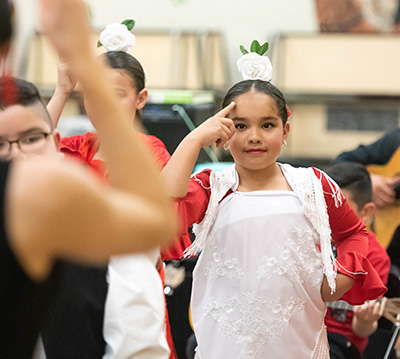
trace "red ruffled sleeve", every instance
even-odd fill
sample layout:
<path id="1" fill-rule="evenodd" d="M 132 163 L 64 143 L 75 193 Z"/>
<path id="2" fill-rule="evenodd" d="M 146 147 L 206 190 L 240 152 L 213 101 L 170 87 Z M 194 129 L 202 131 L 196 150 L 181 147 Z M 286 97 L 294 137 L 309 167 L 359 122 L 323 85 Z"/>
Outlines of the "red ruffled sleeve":
<path id="1" fill-rule="evenodd" d="M 192 176 L 189 183 L 188 192 L 186 196 L 175 200 L 178 208 L 178 212 L 181 223 L 180 230 L 180 234 L 184 233 L 184 231 L 195 223 L 200 223 L 204 216 L 207 209 L 211 193 L 209 176 L 210 177 L 211 170 L 205 170 Z"/>
<path id="2" fill-rule="evenodd" d="M 325 174 L 321 171 L 314 169 L 315 174 L 321 179 L 323 189 L 332 233 L 332 239 L 337 251 L 338 272 L 351 277 L 355 280 L 354 284 L 350 290 L 344 294 L 341 299 L 353 305 L 358 305 L 362 304 L 367 300 L 371 300 L 381 297 L 387 290 L 380 277 L 373 266 L 367 258 L 368 252 L 368 238 L 364 223 L 351 208 L 335 183 Z M 336 196 L 341 196 L 342 204 L 335 203 Z"/>
<path id="3" fill-rule="evenodd" d="M 98 148 L 98 137 L 95 133 L 89 132 L 84 135 L 80 135 L 68 137 L 63 137 L 61 140 L 60 151 L 63 153 L 76 158 L 83 162 L 87 163 L 91 161 L 96 153 Z"/>
<path id="4" fill-rule="evenodd" d="M 351 289 L 342 296 L 341 300 L 344 300 L 350 304 L 355 305 L 363 304 L 366 300 L 370 300 L 380 298 L 387 290 L 380 277 L 371 263 L 367 258 L 355 252 L 344 253 L 344 254 L 340 259 L 338 258 L 339 263 L 338 272 L 349 276 L 347 270 L 352 267 L 353 273 L 360 273 L 362 274 L 351 275 L 355 280 L 355 282 Z"/>
<path id="5" fill-rule="evenodd" d="M 189 184 L 188 192 L 186 196 L 181 198 L 176 198 L 175 201 L 177 207 L 178 215 L 180 222 L 179 235 L 183 236 L 187 233 L 187 229 L 195 223 L 200 223 L 204 216 L 208 206 L 209 200 L 211 194 L 209 177 L 210 177 L 211 170 L 206 170 L 192 175 Z"/>
<path id="6" fill-rule="evenodd" d="M 61 140 L 60 151 L 64 154 L 70 158 L 75 159 L 88 165 L 100 177 L 104 180 L 106 180 L 106 168 L 103 161 L 93 159 L 98 149 L 98 137 L 96 133 L 89 132 L 84 135 L 80 135 L 68 137 L 63 137 Z"/>

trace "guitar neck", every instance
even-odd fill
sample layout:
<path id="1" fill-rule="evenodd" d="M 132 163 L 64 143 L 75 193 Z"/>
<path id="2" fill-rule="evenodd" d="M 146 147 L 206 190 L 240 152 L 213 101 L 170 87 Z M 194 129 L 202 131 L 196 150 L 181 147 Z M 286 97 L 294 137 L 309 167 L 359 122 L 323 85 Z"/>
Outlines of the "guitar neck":
<path id="1" fill-rule="evenodd" d="M 340 309 L 348 311 L 352 311 L 354 310 L 354 306 L 347 303 L 347 302 L 339 300 L 340 301 L 329 302 L 327 303 L 327 307 L 334 309 Z M 376 300 L 379 302 L 381 302 L 383 298 L 380 298 Z"/>
<path id="2" fill-rule="evenodd" d="M 348 302 L 342 301 L 336 301 L 332 302 L 328 302 L 326 306 L 332 309 L 339 309 L 348 311 L 352 311 L 354 310 L 354 306 L 347 303 Z"/>

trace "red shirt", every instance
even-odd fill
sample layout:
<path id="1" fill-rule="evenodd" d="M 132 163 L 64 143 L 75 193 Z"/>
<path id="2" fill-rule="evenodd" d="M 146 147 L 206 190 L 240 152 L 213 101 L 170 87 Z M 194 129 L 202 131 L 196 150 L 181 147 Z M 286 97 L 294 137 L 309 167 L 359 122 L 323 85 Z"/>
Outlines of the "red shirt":
<path id="1" fill-rule="evenodd" d="M 334 332 L 346 336 L 349 341 L 357 348 L 360 353 L 364 351 L 368 343 L 368 337 L 360 337 L 353 332 L 352 327 L 353 311 L 347 311 L 346 316 L 346 322 L 338 322 L 332 315 L 332 309 L 328 308 L 325 320 L 328 332 Z M 368 252 L 367 257 L 378 273 L 383 283 L 387 283 L 390 267 L 390 259 L 386 251 L 377 240 L 375 234 L 372 232 L 368 232 Z"/>

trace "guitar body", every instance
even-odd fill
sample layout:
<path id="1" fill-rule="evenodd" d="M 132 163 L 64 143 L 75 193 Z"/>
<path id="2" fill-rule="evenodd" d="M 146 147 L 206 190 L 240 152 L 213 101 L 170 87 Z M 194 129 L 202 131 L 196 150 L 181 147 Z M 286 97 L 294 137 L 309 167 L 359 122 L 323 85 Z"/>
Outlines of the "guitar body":
<path id="1" fill-rule="evenodd" d="M 379 209 L 375 215 L 374 228 L 377 238 L 381 245 L 386 249 L 389 245 L 391 240 L 396 229 L 400 224 L 400 208 L 397 206 L 390 206 L 392 207 Z"/>
<path id="2" fill-rule="evenodd" d="M 398 203 L 395 205 L 378 209 L 375 215 L 374 226 L 374 231 L 378 240 L 383 247 L 387 248 L 397 227 L 400 225 L 400 204 Z M 395 151 L 395 152 L 387 164 L 382 166 L 380 165 L 368 165 L 367 168 L 370 173 L 388 177 L 394 177 L 400 173 L 400 148 Z"/>

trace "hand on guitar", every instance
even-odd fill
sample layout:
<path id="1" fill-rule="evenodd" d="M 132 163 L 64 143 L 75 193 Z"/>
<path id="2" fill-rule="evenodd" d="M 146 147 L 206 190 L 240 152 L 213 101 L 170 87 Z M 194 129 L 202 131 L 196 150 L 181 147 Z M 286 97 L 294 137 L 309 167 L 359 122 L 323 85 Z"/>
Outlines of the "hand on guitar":
<path id="1" fill-rule="evenodd" d="M 373 201 L 376 205 L 376 206 L 381 208 L 390 205 L 394 204 L 396 200 L 396 193 L 394 189 L 395 185 L 399 180 L 399 177 L 386 177 L 375 174 L 371 174 L 372 187 L 373 195 Z"/>
<path id="2" fill-rule="evenodd" d="M 380 312 L 380 304 L 377 300 L 373 300 L 367 302 L 362 305 L 358 306 L 354 306 L 353 311 L 354 311 L 354 315 L 352 323 L 352 328 L 355 333 L 360 336 L 365 337 L 371 335 L 377 329 L 378 323 L 378 319 L 381 317 Z"/>

